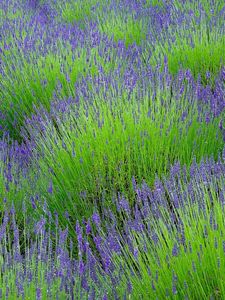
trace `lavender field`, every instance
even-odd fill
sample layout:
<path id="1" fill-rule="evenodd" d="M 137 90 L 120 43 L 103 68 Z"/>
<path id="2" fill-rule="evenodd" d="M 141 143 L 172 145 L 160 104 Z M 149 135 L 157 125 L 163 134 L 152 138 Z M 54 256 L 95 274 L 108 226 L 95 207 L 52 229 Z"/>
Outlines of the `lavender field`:
<path id="1" fill-rule="evenodd" d="M 0 299 L 117 300 L 157 300 L 172 299 L 207 300 L 225 299 L 225 0 L 4 0 L 0 0 Z"/>

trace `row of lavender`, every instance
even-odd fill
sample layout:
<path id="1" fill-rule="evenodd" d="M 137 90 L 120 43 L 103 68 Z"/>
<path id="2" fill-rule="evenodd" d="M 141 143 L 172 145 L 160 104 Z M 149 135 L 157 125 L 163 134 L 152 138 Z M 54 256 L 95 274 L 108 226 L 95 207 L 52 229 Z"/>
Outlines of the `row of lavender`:
<path id="1" fill-rule="evenodd" d="M 205 290 L 198 290 L 198 297 L 215 296 L 217 292 L 224 296 L 223 288 L 225 255 L 224 216 L 225 192 L 225 149 L 222 156 L 215 163 L 213 159 L 203 160 L 199 166 L 194 161 L 189 172 L 178 163 L 172 167 L 169 178 L 162 181 L 157 180 L 154 189 L 149 188 L 145 182 L 139 187 L 133 178 L 133 186 L 136 196 L 134 210 L 129 204 L 128 200 L 121 195 L 114 199 L 117 209 L 116 215 L 108 208 L 101 217 L 97 212 L 93 214 L 92 218 L 82 223 L 77 222 L 74 229 L 76 237 L 76 246 L 68 234 L 68 228 L 62 230 L 58 222 L 57 213 L 53 217 L 49 211 L 31 228 L 29 224 L 29 216 L 24 205 L 22 212 L 24 222 L 29 230 L 20 231 L 21 224 L 17 224 L 14 206 L 4 213 L 0 232 L 1 244 L 1 297 L 10 299 L 16 295 L 25 299 L 34 298 L 35 294 L 37 299 L 123 299 L 128 299 L 132 294 L 135 300 L 144 295 L 145 299 L 152 299 L 157 296 L 163 298 L 177 296 L 178 298 L 191 297 L 193 290 L 198 288 L 199 284 L 203 285 Z M 74 246 L 79 255 L 74 259 Z M 119 224 L 122 219 L 124 225 Z M 192 279 L 198 278 L 199 282 Z"/>
<path id="2" fill-rule="evenodd" d="M 49 111 L 44 108 L 35 109 L 33 116 L 25 120 L 25 125 L 20 132 L 24 142 L 11 141 L 8 131 L 4 133 L 1 142 L 1 196 L 10 207 L 13 201 L 17 210 L 22 209 L 23 200 L 27 201 L 31 211 L 37 207 L 37 216 L 43 212 L 45 207 L 53 213 L 58 210 L 61 225 L 65 225 L 69 222 L 72 233 L 77 219 L 90 216 L 96 209 L 103 211 L 106 205 L 114 206 L 112 200 L 118 192 L 124 194 L 132 203 L 134 195 L 131 178 L 135 177 L 139 185 L 144 178 L 150 186 L 154 186 L 156 176 L 162 178 L 169 173 L 171 165 L 178 161 L 189 169 L 195 156 L 197 163 L 204 157 L 213 157 L 216 161 L 218 156 L 223 150 L 225 138 L 224 117 L 224 70 L 219 74 L 213 92 L 209 86 L 205 87 L 195 80 L 189 71 L 180 71 L 178 78 L 172 79 L 166 67 L 163 72 L 152 70 L 150 67 L 139 74 L 133 70 L 125 71 L 123 75 L 117 71 L 109 74 L 100 73 L 94 78 L 88 77 L 76 83 L 76 97 L 52 100 Z M 131 85 L 131 75 L 134 79 Z"/>
<path id="3" fill-rule="evenodd" d="M 225 238 L 224 233 L 225 167 L 225 135 L 224 112 L 225 103 L 224 38 L 224 4 L 202 1 L 186 3 L 181 1 L 112 1 L 108 3 L 92 0 L 89 5 L 80 1 L 29 1 L 25 2 L 3 1 L 1 5 L 0 60 L 0 190 L 1 212 L 0 243 L 0 297 L 10 299 L 163 299 L 215 299 L 224 297 Z"/>
<path id="4" fill-rule="evenodd" d="M 117 69 L 122 74 L 127 71 L 127 79 L 131 85 L 135 79 L 135 73 L 145 72 L 149 65 L 153 67 L 164 68 L 164 56 L 167 56 L 170 74 L 177 74 L 180 67 L 184 69 L 189 69 L 196 80 L 201 75 L 200 82 L 214 86 L 214 82 L 224 60 L 224 8 L 211 2 L 208 9 L 214 7 L 210 15 L 206 15 L 205 7 L 200 5 L 195 13 L 188 7 L 182 10 L 178 1 L 162 5 L 144 5 L 143 1 L 129 1 L 129 7 L 125 2 L 115 1 L 98 7 L 98 1 L 93 0 L 92 15 L 83 20 L 84 26 L 77 21 L 67 24 L 61 15 L 68 5 L 73 5 L 68 1 L 58 7 L 55 2 L 47 4 L 43 1 L 13 2 L 3 1 L 1 12 L 2 17 L 1 26 L 1 41 L 0 45 L 1 59 L 0 71 L 1 77 L 1 116 L 0 125 L 3 131 L 8 130 L 13 138 L 18 139 L 20 127 L 23 125 L 24 115 L 30 116 L 35 107 L 42 105 L 48 109 L 52 98 L 75 96 L 74 86 L 78 79 L 90 75 L 95 76 L 100 72 L 109 73 Z M 112 24 L 107 24 L 107 20 L 112 20 Z M 116 21 L 116 16 L 123 16 Z M 127 42 L 123 42 L 126 35 Z M 114 17 L 109 14 L 113 12 Z"/>

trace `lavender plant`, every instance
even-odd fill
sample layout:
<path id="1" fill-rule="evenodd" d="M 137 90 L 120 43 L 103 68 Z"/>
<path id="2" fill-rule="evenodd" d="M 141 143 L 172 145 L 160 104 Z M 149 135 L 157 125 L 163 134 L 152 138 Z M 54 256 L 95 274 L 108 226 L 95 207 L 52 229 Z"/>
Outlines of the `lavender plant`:
<path id="1" fill-rule="evenodd" d="M 42 106 L 50 110 L 50 103 L 54 96 L 63 98 L 75 95 L 74 85 L 78 77 L 85 76 L 85 74 L 93 75 L 97 73 L 99 68 L 103 68 L 107 74 L 118 62 L 107 60 L 99 54 L 100 50 L 96 47 L 86 49 L 78 47 L 74 50 L 68 42 L 64 45 L 59 41 L 55 46 L 58 47 L 56 52 L 48 49 L 46 53 L 37 55 L 32 52 L 28 57 L 23 52 L 18 60 L 14 61 L 14 66 L 11 60 L 7 61 L 8 56 L 5 52 L 3 60 L 4 62 L 2 75 L 0 75 L 1 81 L 1 89 L 0 94 L 2 98 L 1 103 L 1 109 L 4 117 L 0 120 L 0 124 L 16 138 L 20 135 L 20 129 L 26 116 L 30 116 L 37 108 Z M 16 58 L 20 54 L 17 51 Z M 114 56 L 112 51 L 110 56 Z M 12 54 L 12 50 L 8 51 Z"/>
<path id="2" fill-rule="evenodd" d="M 113 11 L 109 12 L 105 18 L 99 18 L 99 25 L 100 31 L 108 35 L 108 36 L 113 38 L 115 42 L 117 42 L 121 41 L 125 43 L 126 47 L 135 43 L 135 44 L 140 45 L 143 39 L 145 39 L 147 31 L 146 27 L 142 19 L 135 18 L 135 15 L 130 14 L 126 14 L 125 16 L 118 11 L 116 10 L 111 10 Z"/>
<path id="3" fill-rule="evenodd" d="M 216 1 L 212 0 L 206 1 L 207 0 L 189 1 L 180 1 L 174 0 L 173 3 L 174 7 L 178 10 L 185 12 L 189 12 L 191 11 L 197 18 L 201 14 L 205 14 L 205 17 L 209 19 L 217 16 L 220 15 L 224 8 L 224 3 L 222 0 Z"/>
<path id="4" fill-rule="evenodd" d="M 224 224 L 223 218 L 225 193 L 224 178 L 224 151 L 217 163 L 213 159 L 203 160 L 199 166 L 194 161 L 189 173 L 177 163 L 171 168 L 170 177 L 161 181 L 157 180 L 152 190 L 144 181 L 141 187 L 133 178 L 133 187 L 136 194 L 135 207 L 131 207 L 125 197 L 118 196 L 115 200 L 118 213 L 124 221 L 123 227 L 118 226 L 115 216 L 110 209 L 104 212 L 105 219 L 101 221 L 98 213 L 94 213 L 91 220 L 87 220 L 85 232 L 77 221 L 75 231 L 77 245 L 73 244 L 69 237 L 68 227 L 63 231 L 58 224 L 57 217 L 53 217 L 50 212 L 40 218 L 31 231 L 21 231 L 16 221 L 16 217 L 14 208 L 4 214 L 1 224 L 0 246 L 1 252 L 1 291 L 2 297 L 34 297 L 40 299 L 60 297 L 66 299 L 75 295 L 79 300 L 88 297 L 103 299 L 108 299 L 125 297 L 142 298 L 146 299 L 158 297 L 180 298 L 185 297 L 191 298 L 223 296 L 224 292 L 223 286 L 224 250 L 223 230 Z M 73 247 L 78 247 L 78 257 L 74 258 Z M 52 232 L 47 224 L 55 224 L 55 228 Z M 26 209 L 22 212 L 26 224 L 27 220 Z M 21 238 L 25 244 L 23 251 L 20 244 Z M 106 223 L 106 232 L 102 227 Z M 31 239 L 32 231 L 35 235 Z"/>
<path id="5" fill-rule="evenodd" d="M 118 294 L 122 297 L 126 291 L 127 297 L 148 299 L 162 298 L 177 299 L 185 298 L 192 299 L 223 298 L 225 293 L 223 284 L 224 276 L 224 203 L 225 195 L 224 160 L 215 163 L 211 159 L 198 165 L 193 164 L 188 178 L 177 163 L 172 169 L 170 180 L 157 181 L 153 190 L 149 189 L 145 182 L 141 188 L 134 186 L 137 192 L 136 208 L 134 214 L 136 218 L 131 218 L 132 210 L 125 198 L 117 199 L 118 210 L 125 220 L 124 232 L 117 228 L 117 224 L 112 222 L 101 244 L 103 249 L 113 252 L 111 259 L 115 274 L 115 281 L 119 282 Z M 118 275 L 118 270 L 122 270 L 122 276 Z"/>
<path id="6" fill-rule="evenodd" d="M 85 2 L 78 0 L 80 1 L 63 1 L 59 3 L 56 3 L 57 9 L 58 10 L 61 17 L 62 21 L 69 23 L 79 22 L 81 26 L 85 20 L 87 21 L 91 19 L 96 15 L 94 11 L 95 11 L 99 14 L 101 13 L 102 7 L 103 6 L 102 2 L 96 0 L 92 0 L 87 2 Z"/>
<path id="7" fill-rule="evenodd" d="M 129 196 L 132 203 L 132 189 L 131 180 L 134 175 L 139 182 L 144 178 L 151 186 L 154 182 L 156 175 L 161 178 L 163 174 L 167 174 L 170 166 L 174 161 L 179 160 L 182 165 L 190 166 L 194 155 L 199 162 L 202 157 L 212 155 L 216 158 L 223 147 L 224 143 L 222 132 L 219 128 L 220 117 L 210 117 L 206 120 L 203 113 L 199 113 L 200 109 L 194 95 L 191 101 L 190 91 L 174 94 L 171 99 L 171 93 L 168 87 L 155 90 L 155 94 L 141 93 L 137 85 L 129 94 L 123 91 L 119 98 L 111 95 L 108 101 L 104 101 L 105 93 L 99 93 L 93 103 L 84 104 L 84 99 L 80 98 L 80 104 L 66 109 L 64 115 L 57 118 L 57 129 L 48 118 L 42 122 L 43 128 L 39 134 L 35 133 L 35 128 L 31 126 L 28 130 L 34 137 L 37 152 L 41 154 L 38 164 L 43 175 L 40 181 L 41 189 L 48 199 L 48 207 L 51 211 L 55 210 L 60 213 L 62 222 L 66 222 L 64 216 L 66 210 L 72 223 L 83 216 L 88 217 L 93 210 L 97 201 L 97 207 L 101 210 L 106 206 L 111 206 L 113 194 L 119 192 Z M 49 184 L 51 192 L 47 193 Z"/>
<path id="8" fill-rule="evenodd" d="M 162 31 L 159 36 L 155 31 L 155 44 L 150 42 L 148 53 L 144 54 L 144 60 L 149 56 L 149 51 L 151 54 L 150 63 L 154 65 L 163 62 L 164 56 L 168 57 L 169 72 L 173 75 L 177 75 L 180 69 L 190 69 L 195 79 L 197 79 L 200 75 L 202 83 L 211 85 L 213 88 L 215 81 L 215 79 L 224 65 L 225 58 L 223 49 L 225 41 L 224 36 L 224 27 L 222 13 L 220 17 L 209 20 L 205 17 L 201 15 L 195 18 L 192 11 L 189 16 L 181 16 L 179 19 L 179 26 L 175 25 L 167 28 Z"/>
<path id="9" fill-rule="evenodd" d="M 9 211 L 13 205 L 15 211 L 19 213 L 15 216 L 17 222 L 19 226 L 24 226 L 21 214 L 19 212 L 23 211 L 26 202 L 26 210 L 27 214 L 32 214 L 32 220 L 31 224 L 40 217 L 40 213 L 38 214 L 35 209 L 42 207 L 42 196 L 40 195 L 36 185 L 36 181 L 38 177 L 38 172 L 32 173 L 29 167 L 31 160 L 31 152 L 29 148 L 24 144 L 19 145 L 17 142 L 12 142 L 10 143 L 8 138 L 4 137 L 0 142 L 0 211 L 0 215 L 4 214 L 4 212 Z M 28 225 L 26 225 L 26 226 L 28 230 Z"/>
<path id="10" fill-rule="evenodd" d="M 186 41 L 178 42 L 174 48 L 172 47 L 169 51 L 167 47 L 168 55 L 168 59 L 169 69 L 172 74 L 177 74 L 180 67 L 185 68 L 183 69 L 189 68 L 196 79 L 200 74 L 202 82 L 206 84 L 211 82 L 212 83 L 214 82 L 216 77 L 224 64 L 225 59 L 223 50 L 225 43 L 224 35 L 216 34 L 215 32 L 209 36 L 206 29 L 202 29 L 200 35 L 197 33 L 193 35 L 191 43 L 193 43 L 191 47 Z"/>
<path id="11" fill-rule="evenodd" d="M 32 227 L 32 231 L 27 231 L 25 226 L 22 232 L 16 221 L 15 210 L 9 212 L 5 211 L 0 230 L 0 265 L 1 269 L 0 282 L 0 292 L 1 298 L 16 299 L 66 299 L 70 298 L 83 299 L 89 298 L 90 299 L 110 299 L 112 292 L 109 284 L 110 281 L 101 269 L 100 264 L 96 259 L 82 234 L 78 223 L 76 229 L 80 250 L 78 259 L 73 258 L 73 242 L 68 238 L 68 229 L 62 230 L 55 222 L 55 229 L 53 233 L 47 228 L 46 223 L 49 224 L 55 220 L 47 220 L 43 217 Z M 24 212 L 24 219 L 27 223 L 26 212 Z M 21 248 L 21 238 L 25 244 Z M 54 244 L 51 240 L 54 233 Z"/>
<path id="12" fill-rule="evenodd" d="M 143 0 L 139 1 L 141 2 L 144 8 L 148 8 L 157 6 L 158 7 L 162 7 L 164 4 L 163 0 L 147 0 L 141 1 Z"/>
<path id="13" fill-rule="evenodd" d="M 7 8 L 3 7 L 4 8 L 0 8 L 0 21 L 1 26 L 2 26 L 5 19 L 9 19 L 10 21 L 14 20 L 18 18 L 21 18 L 23 14 L 23 9 L 20 8 L 22 7 L 17 7 L 16 9 L 14 5 L 11 6 L 13 7 L 8 6 Z"/>

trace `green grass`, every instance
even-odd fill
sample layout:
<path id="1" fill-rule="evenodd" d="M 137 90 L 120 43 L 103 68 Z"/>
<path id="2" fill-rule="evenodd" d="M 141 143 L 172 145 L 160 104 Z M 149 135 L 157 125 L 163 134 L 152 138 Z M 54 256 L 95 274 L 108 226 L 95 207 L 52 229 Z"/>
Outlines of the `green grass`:
<path id="1" fill-rule="evenodd" d="M 61 221 L 65 223 L 63 212 L 68 211 L 73 223 L 75 219 L 90 216 L 93 211 L 95 201 L 100 210 L 105 206 L 112 206 L 112 197 L 114 193 L 119 192 L 124 193 L 132 202 L 133 196 L 132 179 L 134 175 L 139 183 L 144 179 L 148 184 L 153 185 L 156 176 L 161 177 L 167 174 L 172 164 L 178 160 L 189 167 L 194 157 L 199 161 L 203 156 L 213 155 L 216 159 L 219 152 L 223 147 L 223 140 L 218 128 L 219 119 L 215 119 L 208 124 L 198 121 L 196 104 L 191 105 L 187 103 L 187 98 L 183 96 L 180 100 L 170 99 L 169 91 L 159 92 L 155 100 L 151 100 L 151 96 L 146 95 L 138 103 L 136 91 L 134 91 L 129 101 L 126 91 L 122 98 L 114 99 L 109 105 L 98 96 L 95 100 L 94 106 L 86 108 L 81 104 L 78 115 L 74 111 L 58 123 L 57 130 L 51 125 L 47 126 L 46 132 L 36 139 L 37 145 L 37 151 L 43 151 L 43 156 L 38 163 L 43 176 L 39 186 L 41 191 L 46 194 L 48 207 L 52 211 L 57 210 L 61 215 Z M 53 185 L 53 193 L 50 195 L 46 192 L 51 178 Z M 182 123 L 181 118 L 184 111 L 188 112 L 186 118 Z M 45 174 L 49 174 L 44 181 Z M 164 104 L 160 101 L 162 97 Z M 85 197 L 80 196 L 85 193 Z"/>

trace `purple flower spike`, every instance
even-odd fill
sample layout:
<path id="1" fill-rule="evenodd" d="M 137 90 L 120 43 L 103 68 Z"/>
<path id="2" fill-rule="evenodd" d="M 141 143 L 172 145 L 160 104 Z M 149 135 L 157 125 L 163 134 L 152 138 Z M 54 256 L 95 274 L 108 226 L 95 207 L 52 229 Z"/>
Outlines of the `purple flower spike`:
<path id="1" fill-rule="evenodd" d="M 92 219 L 96 226 L 99 227 L 100 227 L 100 225 L 101 223 L 99 214 L 96 212 L 92 215 Z"/>
<path id="2" fill-rule="evenodd" d="M 88 236 L 91 232 L 91 228 L 90 221 L 89 219 L 86 225 L 86 233 Z"/>
<path id="3" fill-rule="evenodd" d="M 34 231 L 36 235 L 37 235 L 43 231 L 46 221 L 45 218 L 42 217 L 40 221 L 38 222 L 37 223 L 35 227 L 35 231 Z"/>
<path id="4" fill-rule="evenodd" d="M 53 192 L 53 185 L 52 180 L 50 180 L 48 189 L 48 193 L 52 194 Z"/>
<path id="5" fill-rule="evenodd" d="M 42 295 L 41 290 L 42 289 L 38 288 L 36 290 L 36 300 L 41 300 L 42 299 Z"/>
<path id="6" fill-rule="evenodd" d="M 205 118 L 206 124 L 209 124 L 210 122 L 210 115 L 211 114 L 207 113 Z"/>
<path id="7" fill-rule="evenodd" d="M 172 255 L 176 257 L 178 256 L 179 252 L 177 244 L 175 244 L 172 250 Z"/>

